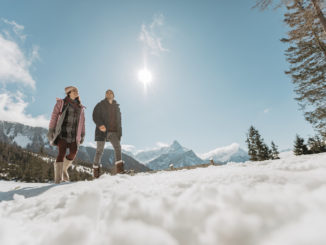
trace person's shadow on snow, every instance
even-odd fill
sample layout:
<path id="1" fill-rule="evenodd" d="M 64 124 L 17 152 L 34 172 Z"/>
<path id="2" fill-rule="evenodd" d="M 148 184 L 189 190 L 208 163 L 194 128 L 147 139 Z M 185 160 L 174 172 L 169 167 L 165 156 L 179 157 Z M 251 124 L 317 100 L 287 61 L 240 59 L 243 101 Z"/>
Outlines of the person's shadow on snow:
<path id="1" fill-rule="evenodd" d="M 15 194 L 24 196 L 26 198 L 37 196 L 50 189 L 56 186 L 59 186 L 56 184 L 51 184 L 49 185 L 48 185 L 40 187 L 25 187 L 17 189 L 12 190 L 7 192 L 0 192 L 0 202 L 5 201 L 9 201 L 14 200 L 14 196 Z M 60 185 L 70 184 L 70 182 L 65 182 L 67 183 L 61 183 Z"/>

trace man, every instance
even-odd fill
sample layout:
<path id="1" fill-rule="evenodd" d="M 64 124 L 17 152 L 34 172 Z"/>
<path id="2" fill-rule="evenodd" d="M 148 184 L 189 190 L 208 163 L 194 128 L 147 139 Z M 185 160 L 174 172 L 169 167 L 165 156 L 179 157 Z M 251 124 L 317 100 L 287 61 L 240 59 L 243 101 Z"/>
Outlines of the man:
<path id="1" fill-rule="evenodd" d="M 115 172 L 118 174 L 124 172 L 124 162 L 120 159 L 122 159 L 121 147 L 120 142 L 122 134 L 121 119 L 121 114 L 119 105 L 114 98 L 114 92 L 110 89 L 106 91 L 105 98 L 96 105 L 93 112 L 93 120 L 96 124 L 95 137 L 95 141 L 97 142 L 97 146 L 96 153 L 94 159 L 93 170 L 94 178 L 99 178 L 100 174 L 100 163 L 103 153 L 106 142 L 110 141 L 114 149 L 115 153 Z"/>

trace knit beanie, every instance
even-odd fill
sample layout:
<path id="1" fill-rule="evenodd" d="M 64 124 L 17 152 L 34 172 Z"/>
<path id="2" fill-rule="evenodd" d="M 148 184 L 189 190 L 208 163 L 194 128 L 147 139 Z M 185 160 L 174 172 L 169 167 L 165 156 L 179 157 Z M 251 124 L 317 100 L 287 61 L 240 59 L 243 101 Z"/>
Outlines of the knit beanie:
<path id="1" fill-rule="evenodd" d="M 72 90 L 77 89 L 77 88 L 73 86 L 69 86 L 65 88 L 65 93 L 67 94 L 72 91 Z"/>

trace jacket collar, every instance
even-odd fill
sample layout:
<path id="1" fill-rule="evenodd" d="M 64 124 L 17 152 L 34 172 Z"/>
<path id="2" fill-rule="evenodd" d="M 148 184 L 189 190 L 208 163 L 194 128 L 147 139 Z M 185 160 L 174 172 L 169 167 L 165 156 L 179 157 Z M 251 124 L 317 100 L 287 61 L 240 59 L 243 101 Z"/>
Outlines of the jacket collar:
<path id="1" fill-rule="evenodd" d="M 112 105 L 119 105 L 115 99 L 114 98 Z M 110 104 L 108 100 L 105 98 L 101 101 L 103 102 L 107 102 L 106 103 Z"/>
<path id="2" fill-rule="evenodd" d="M 56 100 L 62 102 L 60 103 L 64 103 L 64 99 L 58 98 L 56 98 Z M 84 105 L 80 104 L 81 108 L 86 109 L 86 107 Z"/>

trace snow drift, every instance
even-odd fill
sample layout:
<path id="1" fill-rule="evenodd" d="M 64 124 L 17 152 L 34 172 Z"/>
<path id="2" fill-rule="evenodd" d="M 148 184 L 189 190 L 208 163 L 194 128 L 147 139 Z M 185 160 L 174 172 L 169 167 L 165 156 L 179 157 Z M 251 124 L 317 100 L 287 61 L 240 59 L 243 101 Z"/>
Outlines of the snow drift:
<path id="1" fill-rule="evenodd" d="M 163 245 L 215 245 L 219 244 L 226 245 L 281 245 L 326 244 L 326 153 L 296 157 L 288 154 L 283 159 L 263 162 L 229 163 L 225 165 L 190 170 L 164 171 L 153 174 L 143 173 L 133 176 L 126 175 L 116 176 L 103 176 L 96 181 L 57 185 L 47 184 L 35 184 L 0 181 L 0 244 L 82 244 Z"/>

